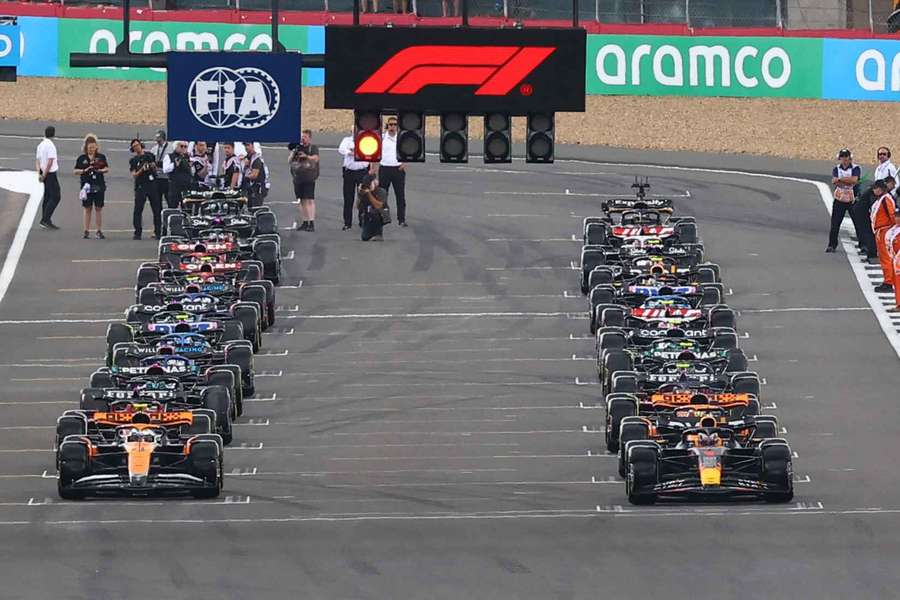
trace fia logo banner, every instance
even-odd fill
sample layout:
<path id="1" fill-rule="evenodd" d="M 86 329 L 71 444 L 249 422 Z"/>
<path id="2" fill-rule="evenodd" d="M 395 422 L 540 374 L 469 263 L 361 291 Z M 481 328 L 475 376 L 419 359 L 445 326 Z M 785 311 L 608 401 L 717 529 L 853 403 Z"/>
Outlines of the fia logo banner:
<path id="1" fill-rule="evenodd" d="M 217 129 L 236 127 L 243 129 L 255 129 L 268 123 L 278 111 L 281 96 L 278 84 L 266 71 L 253 67 L 233 69 L 225 67 L 214 67 L 202 71 L 193 79 L 188 92 L 188 101 L 193 115 L 204 125 Z"/>

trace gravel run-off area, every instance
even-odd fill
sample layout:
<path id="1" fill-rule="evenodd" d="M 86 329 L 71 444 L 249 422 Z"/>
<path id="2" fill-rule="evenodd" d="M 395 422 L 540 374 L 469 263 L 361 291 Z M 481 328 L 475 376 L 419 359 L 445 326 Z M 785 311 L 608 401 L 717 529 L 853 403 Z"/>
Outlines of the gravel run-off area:
<path id="1" fill-rule="evenodd" d="M 900 105 L 893 103 L 778 99 L 588 96 L 586 113 L 557 113 L 557 140 L 562 143 L 587 144 L 622 148 L 760 155 L 830 161 L 840 147 L 854 148 L 857 156 L 870 157 L 878 145 L 900 146 L 900 135 L 896 125 L 900 119 Z M 14 84 L 0 84 L 0 133 L 3 118 L 55 122 L 135 123 L 157 127 L 166 120 L 166 88 L 164 82 L 147 82 L 75 79 L 21 78 Z M 316 131 L 345 132 L 352 126 L 351 112 L 343 110 L 324 110 L 323 88 L 303 88 L 303 125 Z M 469 135 L 480 138 L 482 126 L 472 118 Z M 524 136 L 524 122 L 514 124 L 517 139 Z M 437 119 L 429 119 L 429 129 L 436 133 Z"/>

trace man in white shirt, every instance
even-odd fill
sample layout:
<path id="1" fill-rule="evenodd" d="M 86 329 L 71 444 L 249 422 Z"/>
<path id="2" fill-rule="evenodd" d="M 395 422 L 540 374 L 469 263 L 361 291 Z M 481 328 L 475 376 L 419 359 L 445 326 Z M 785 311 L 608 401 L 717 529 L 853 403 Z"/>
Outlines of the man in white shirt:
<path id="1" fill-rule="evenodd" d="M 873 203 L 878 199 L 873 196 L 871 188 L 862 193 L 851 209 L 851 214 L 855 224 L 859 221 L 858 234 L 858 245 L 861 253 L 865 253 L 869 261 L 874 264 L 878 257 L 878 250 L 874 234 L 871 229 L 870 222 L 870 213 Z M 877 149 L 877 162 L 873 175 L 873 181 L 884 180 L 889 176 L 896 179 L 897 169 L 891 161 L 891 152 L 889 148 L 882 146 Z M 896 188 L 886 190 L 894 196 Z"/>
<path id="2" fill-rule="evenodd" d="M 344 204 L 343 209 L 344 231 L 352 229 L 352 211 L 357 187 L 370 169 L 370 163 L 355 160 L 354 152 L 355 144 L 352 130 L 350 135 L 343 138 L 339 145 L 338 152 L 343 158 L 343 198 Z M 360 213 L 360 227 L 362 227 L 362 217 Z"/>
<path id="3" fill-rule="evenodd" d="M 391 186 L 394 186 L 397 203 L 397 221 L 400 226 L 407 227 L 406 216 L 405 182 L 406 174 L 405 165 L 398 160 L 397 153 L 398 131 L 398 122 L 397 117 L 391 116 L 387 120 L 385 133 L 382 140 L 382 153 L 378 177 L 380 187 L 389 192 Z"/>
<path id="4" fill-rule="evenodd" d="M 52 140 L 55 136 L 55 127 L 49 125 L 45 130 L 45 137 L 36 148 L 36 168 L 40 182 L 44 185 L 42 208 L 42 217 L 39 225 L 45 229 L 56 230 L 60 228 L 52 223 L 52 216 L 62 197 L 57 175 L 58 167 L 58 159 L 57 150 Z"/>

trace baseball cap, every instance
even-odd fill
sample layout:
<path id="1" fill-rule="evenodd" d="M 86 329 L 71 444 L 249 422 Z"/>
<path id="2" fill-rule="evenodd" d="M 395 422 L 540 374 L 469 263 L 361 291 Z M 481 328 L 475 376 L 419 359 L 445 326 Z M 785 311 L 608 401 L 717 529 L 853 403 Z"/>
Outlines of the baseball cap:
<path id="1" fill-rule="evenodd" d="M 155 139 L 167 140 L 165 139 L 167 139 L 165 130 L 160 129 L 159 131 L 158 129 L 155 135 Z"/>
<path id="2" fill-rule="evenodd" d="M 372 174 L 366 174 L 362 179 L 361 184 L 364 185 L 369 185 L 375 180 L 375 176 Z"/>
<path id="3" fill-rule="evenodd" d="M 851 151 L 846 148 L 844 148 L 839 151 L 838 156 L 839 158 L 846 157 L 851 157 L 852 155 Z"/>

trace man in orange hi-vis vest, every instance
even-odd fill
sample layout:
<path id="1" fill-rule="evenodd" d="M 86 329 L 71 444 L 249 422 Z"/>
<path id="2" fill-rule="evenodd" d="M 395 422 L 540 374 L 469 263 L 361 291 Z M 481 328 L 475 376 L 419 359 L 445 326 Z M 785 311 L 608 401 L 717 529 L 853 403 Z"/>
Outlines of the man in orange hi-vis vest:
<path id="1" fill-rule="evenodd" d="M 894 282 L 900 281 L 900 224 L 888 228 L 885 237 L 885 242 L 888 250 L 890 250 L 893 267 Z M 894 289 L 895 307 L 886 310 L 887 312 L 896 313 L 900 312 L 900 285 L 895 285 Z"/>
<path id="2" fill-rule="evenodd" d="M 893 262 L 891 258 L 891 248 L 885 244 L 885 240 L 888 230 L 896 224 L 895 212 L 896 208 L 893 197 L 887 191 L 884 180 L 878 179 L 872 186 L 873 194 L 876 199 L 871 208 L 871 221 L 878 251 L 879 261 L 882 269 L 884 282 L 875 288 L 875 292 L 893 292 L 894 276 Z"/>

